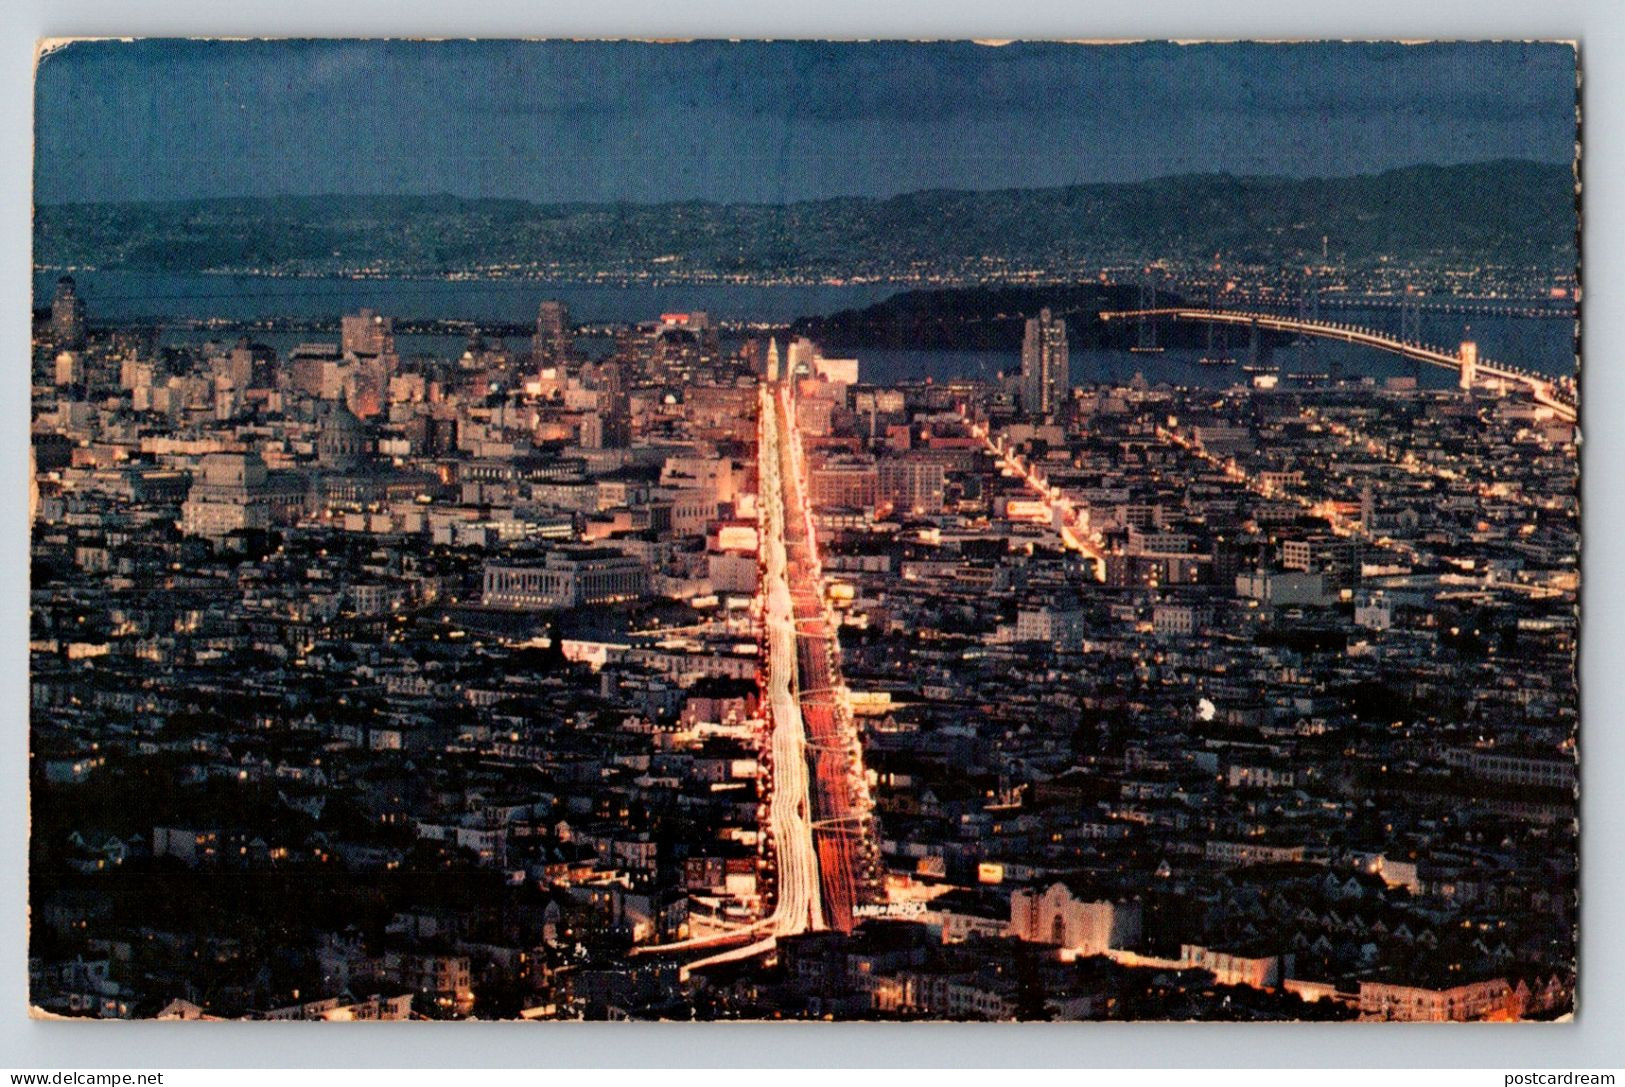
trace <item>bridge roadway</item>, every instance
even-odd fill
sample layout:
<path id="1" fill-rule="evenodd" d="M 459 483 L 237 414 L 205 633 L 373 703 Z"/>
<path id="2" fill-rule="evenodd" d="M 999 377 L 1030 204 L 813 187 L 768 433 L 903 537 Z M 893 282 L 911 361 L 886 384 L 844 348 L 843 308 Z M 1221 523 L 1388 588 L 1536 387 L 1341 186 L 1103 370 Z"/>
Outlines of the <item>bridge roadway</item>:
<path id="1" fill-rule="evenodd" d="M 1418 343 L 1402 340 L 1380 331 L 1346 323 L 1307 320 L 1262 312 L 1211 309 L 1198 307 L 1167 307 L 1163 308 L 1101 312 L 1101 321 L 1164 318 L 1245 326 L 1339 340 L 1385 351 L 1461 373 L 1463 361 L 1459 355 Z M 1550 409 L 1556 417 L 1571 423 L 1577 421 L 1577 407 L 1571 395 L 1548 375 L 1479 358 L 1474 365 L 1475 373 L 1500 379 L 1524 388 L 1536 402 Z"/>
<path id="2" fill-rule="evenodd" d="M 1320 310 L 1388 311 L 1432 314 L 1574 320 L 1577 312 L 1574 300 L 1568 297 L 1503 297 L 1414 294 L 1376 294 L 1327 290 L 1322 289 L 1313 303 Z M 1226 292 L 1227 300 L 1236 308 L 1254 307 L 1271 312 L 1302 312 L 1300 299 L 1279 296 L 1268 298 Z M 1170 284 L 1170 291 L 1192 298 L 1205 296 L 1208 287 L 1200 284 L 1180 285 Z"/>

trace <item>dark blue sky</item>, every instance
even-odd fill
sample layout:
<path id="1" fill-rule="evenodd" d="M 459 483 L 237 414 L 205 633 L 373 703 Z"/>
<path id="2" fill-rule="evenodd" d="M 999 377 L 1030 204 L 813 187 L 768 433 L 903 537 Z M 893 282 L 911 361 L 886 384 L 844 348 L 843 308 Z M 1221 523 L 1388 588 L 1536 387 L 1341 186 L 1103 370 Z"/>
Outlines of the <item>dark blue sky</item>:
<path id="1" fill-rule="evenodd" d="M 687 199 L 775 201 L 946 188 L 1030 187 L 1213 171 L 1300 176 L 1347 175 L 1424 162 L 1451 163 L 1511 157 L 1567 162 L 1573 152 L 1575 55 L 1568 46 L 1515 44 L 1098 46 L 863 43 L 645 43 L 292 41 L 217 42 L 157 41 L 76 43 L 42 59 L 37 82 L 36 193 L 41 202 L 281 194 L 442 192 L 546 201 Z"/>

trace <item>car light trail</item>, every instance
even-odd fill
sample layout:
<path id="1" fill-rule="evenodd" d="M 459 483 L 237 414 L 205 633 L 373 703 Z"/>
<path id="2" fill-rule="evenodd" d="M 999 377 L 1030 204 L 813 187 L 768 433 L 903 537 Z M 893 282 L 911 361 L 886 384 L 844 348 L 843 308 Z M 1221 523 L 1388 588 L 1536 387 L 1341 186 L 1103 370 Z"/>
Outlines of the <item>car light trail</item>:
<path id="1" fill-rule="evenodd" d="M 800 644 L 812 635 L 801 628 L 811 620 L 796 598 L 805 595 L 804 584 L 792 593 L 792 568 L 785 536 L 790 504 L 785 485 L 787 469 L 799 460 L 799 453 L 791 450 L 782 400 L 764 383 L 759 394 L 758 459 L 758 518 L 761 579 L 758 598 L 765 663 L 763 692 L 766 709 L 765 763 L 770 767 L 769 796 L 764 822 L 775 880 L 774 909 L 759 921 L 730 930 L 642 949 L 641 953 L 675 953 L 727 948 L 683 966 L 682 974 L 708 966 L 751 958 L 773 951 L 777 937 L 826 928 L 821 867 L 827 852 L 815 843 L 811 772 L 801 684 L 798 680 Z M 805 551 L 805 532 L 792 531 L 797 545 Z M 834 882 L 843 889 L 848 880 L 837 875 Z M 797 519 L 795 525 L 810 525 L 810 519 Z M 798 493 L 796 509 L 803 508 Z"/>
<path id="2" fill-rule="evenodd" d="M 878 901 L 882 894 L 872 805 L 850 694 L 840 675 L 836 623 L 822 592 L 822 571 L 807 484 L 806 463 L 787 390 L 780 387 L 770 408 L 784 437 L 782 471 L 787 579 L 794 611 L 794 644 L 800 713 L 805 724 L 804 750 L 812 772 L 811 809 L 823 907 L 830 927 L 848 931 L 857 924 L 857 907 Z"/>

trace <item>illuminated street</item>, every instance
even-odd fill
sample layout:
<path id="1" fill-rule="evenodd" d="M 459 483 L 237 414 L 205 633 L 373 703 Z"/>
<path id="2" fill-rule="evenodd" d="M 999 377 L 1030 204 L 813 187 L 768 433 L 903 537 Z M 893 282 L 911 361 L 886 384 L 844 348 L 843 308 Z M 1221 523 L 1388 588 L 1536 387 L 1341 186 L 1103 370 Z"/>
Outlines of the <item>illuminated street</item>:
<path id="1" fill-rule="evenodd" d="M 805 724 L 808 756 L 813 768 L 813 831 L 824 906 L 830 926 L 848 932 L 855 923 L 857 906 L 875 901 L 877 851 L 874 843 L 872 806 L 849 696 L 839 670 L 839 647 L 832 619 L 824 599 L 812 510 L 806 498 L 806 471 L 787 391 L 781 388 L 772 399 L 774 424 L 789 436 L 782 444 L 784 492 L 783 545 L 789 554 L 788 595 L 793 604 L 800 712 Z"/>
<path id="2" fill-rule="evenodd" d="M 1081 553 L 1090 559 L 1096 580 L 1104 580 L 1104 557 L 1097 543 L 1079 530 L 1077 510 L 1059 489 L 1050 486 L 1014 452 L 1003 449 L 994 441 L 987 428 L 983 424 L 971 423 L 970 428 L 973 434 L 983 442 L 987 450 L 1006 471 L 1022 479 L 1044 504 L 1051 516 L 1051 522 L 1067 549 Z"/>
<path id="3" fill-rule="evenodd" d="M 781 465 L 785 464 L 785 434 L 775 397 L 764 384 L 761 395 L 760 493 L 759 498 L 763 567 L 763 628 L 766 645 L 768 713 L 771 741 L 771 788 L 767 824 L 772 844 L 777 895 L 771 930 L 780 935 L 825 927 L 817 857 L 813 847 L 807 754 L 807 734 L 796 682 L 796 626 L 785 537 L 785 490 Z"/>
<path id="4" fill-rule="evenodd" d="M 825 928 L 825 923 L 809 793 L 808 747 L 801 703 L 797 696 L 797 635 L 785 541 L 785 499 L 781 466 L 787 463 L 784 428 L 776 397 L 769 385 L 760 386 L 758 446 L 759 495 L 757 504 L 762 583 L 758 601 L 764 651 L 764 691 L 766 699 L 768 794 L 763 826 L 768 834 L 767 859 L 776 881 L 774 908 L 766 917 L 737 931 L 706 935 L 648 950 L 676 953 L 752 941 L 688 964 L 686 970 L 754 957 L 772 950 L 776 937 Z"/>

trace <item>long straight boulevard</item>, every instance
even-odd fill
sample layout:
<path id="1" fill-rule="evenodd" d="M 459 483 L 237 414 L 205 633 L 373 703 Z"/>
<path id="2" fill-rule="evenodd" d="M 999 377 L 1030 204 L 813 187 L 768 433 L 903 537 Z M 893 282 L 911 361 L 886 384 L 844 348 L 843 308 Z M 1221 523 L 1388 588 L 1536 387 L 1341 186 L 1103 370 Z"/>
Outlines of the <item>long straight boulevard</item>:
<path id="1" fill-rule="evenodd" d="M 642 953 L 712 953 L 686 963 L 683 972 L 771 953 L 780 937 L 829 928 L 851 931 L 860 917 L 860 907 L 882 898 L 872 804 L 849 694 L 839 672 L 839 646 L 821 590 L 822 575 L 805 483 L 805 468 L 788 391 L 783 385 L 764 383 L 759 392 L 758 457 L 759 608 L 763 651 L 762 684 L 765 714 L 764 760 L 768 773 L 763 822 L 765 859 L 773 876 L 774 908 L 755 923 L 644 949 Z"/>
<path id="2" fill-rule="evenodd" d="M 800 700 L 796 658 L 798 638 L 786 535 L 786 435 L 777 410 L 778 398 L 764 385 L 761 392 L 759 518 L 762 564 L 762 613 L 771 774 L 766 823 L 776 881 L 771 930 L 779 936 L 825 927 L 818 858 L 813 846 L 806 724 Z"/>
<path id="3" fill-rule="evenodd" d="M 806 483 L 806 468 L 787 386 L 780 386 L 772 397 L 772 415 L 782 435 L 780 474 L 783 490 L 782 544 L 788 558 L 787 579 L 794 612 L 798 706 L 805 726 L 812 777 L 813 838 L 818 859 L 824 914 L 831 927 L 849 932 L 857 922 L 860 906 L 877 903 L 882 896 L 872 802 L 848 689 L 841 678 L 835 625 L 822 593 L 822 574 Z"/>
<path id="4" fill-rule="evenodd" d="M 764 762 L 769 773 L 762 829 L 766 836 L 765 859 L 774 876 L 774 908 L 756 923 L 646 949 L 650 952 L 673 953 L 725 949 L 686 964 L 684 971 L 765 955 L 776 947 L 777 937 L 826 928 L 819 868 L 820 860 L 814 841 L 806 723 L 799 694 L 797 607 L 792 593 L 785 523 L 787 517 L 786 468 L 794 459 L 787 447 L 787 427 L 772 385 L 761 385 L 758 400 L 758 521 L 760 580 L 759 601 L 763 661 L 761 678 L 765 719 Z"/>

